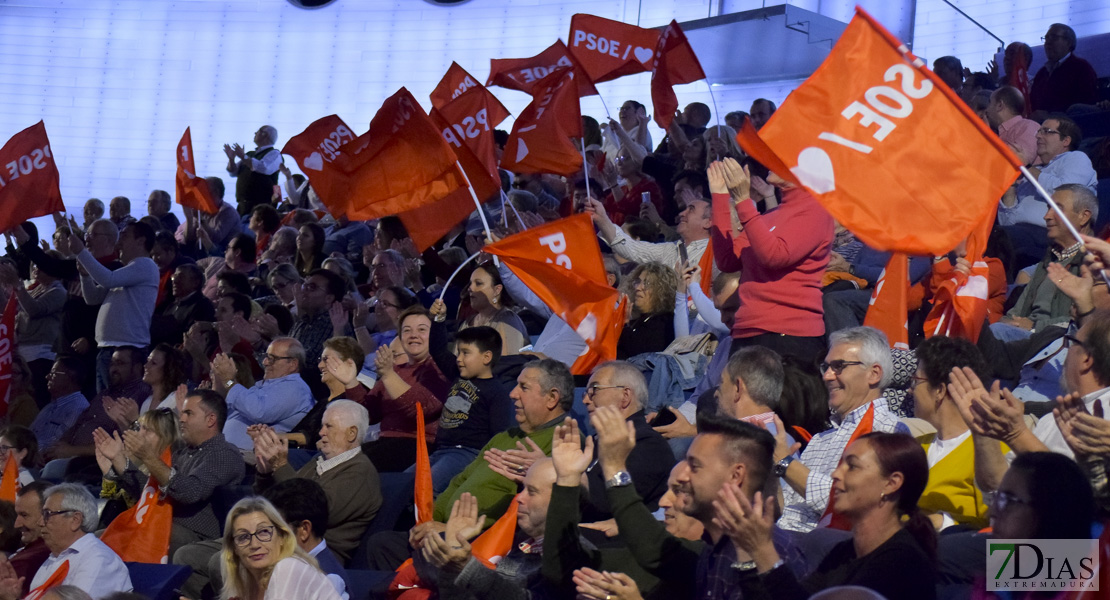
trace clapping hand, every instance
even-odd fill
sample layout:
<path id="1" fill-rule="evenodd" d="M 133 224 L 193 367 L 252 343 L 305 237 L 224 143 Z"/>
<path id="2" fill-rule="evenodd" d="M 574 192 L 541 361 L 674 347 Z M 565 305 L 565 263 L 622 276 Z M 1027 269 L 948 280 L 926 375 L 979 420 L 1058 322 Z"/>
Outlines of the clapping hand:
<path id="1" fill-rule="evenodd" d="M 1057 407 L 1052 411 L 1065 441 L 1077 456 L 1110 456 L 1110 420 L 1105 419 L 1101 401 L 1096 401 L 1092 408 L 1093 414 L 1088 412 L 1079 393 L 1056 398 Z"/>
<path id="2" fill-rule="evenodd" d="M 575 487 L 579 486 L 587 469 L 593 460 L 593 438 L 586 437 L 585 447 L 583 450 L 578 424 L 573 418 L 567 417 L 563 424 L 556 426 L 553 438 L 551 455 L 557 475 L 556 482 L 560 486 Z"/>
<path id="3" fill-rule="evenodd" d="M 125 467 L 124 444 L 117 431 L 110 435 L 102 428 L 97 428 L 93 433 L 96 460 L 101 469 L 103 474 L 107 474 L 112 467 L 119 467 Z M 123 470 L 121 468 L 117 468 L 117 472 Z"/>
<path id="4" fill-rule="evenodd" d="M 235 379 L 236 371 L 237 370 L 233 359 L 227 353 L 223 353 L 215 356 L 211 362 L 211 367 L 212 377 L 214 381 L 223 382 Z"/>
<path id="5" fill-rule="evenodd" d="M 996 380 L 989 391 L 984 388 L 978 376 L 968 367 L 952 369 L 948 388 L 959 411 L 973 433 L 999 440 L 1010 445 L 1025 428 L 1022 403 L 1013 397 L 1009 390 L 1002 389 Z"/>
<path id="6" fill-rule="evenodd" d="M 610 406 L 597 408 L 590 417 L 590 422 L 597 434 L 598 460 L 605 473 L 609 475 L 618 471 L 625 470 L 627 459 L 635 446 L 636 435 L 633 423 L 625 419 L 617 408 Z M 587 438 L 587 447 L 592 439 Z"/>
<path id="7" fill-rule="evenodd" d="M 547 457 L 542 449 L 530 438 L 525 439 L 516 443 L 517 449 L 503 450 L 492 448 L 484 453 L 484 457 L 491 470 L 517 483 L 523 482 L 524 477 L 528 470 L 535 461 Z"/>
<path id="8" fill-rule="evenodd" d="M 759 563 L 761 557 L 770 557 L 769 562 L 773 565 L 778 559 L 772 540 L 772 532 L 774 525 L 774 495 L 764 499 L 761 492 L 756 492 L 752 501 L 748 500 L 739 488 L 731 482 L 726 481 L 713 504 L 716 515 L 713 519 L 713 523 L 729 536 L 737 550 L 749 554 Z"/>
<path id="9" fill-rule="evenodd" d="M 254 451 L 257 461 L 257 469 L 259 473 L 269 474 L 288 463 L 288 440 L 282 438 L 271 428 L 267 426 L 254 436 Z"/>
<path id="10" fill-rule="evenodd" d="M 127 429 L 139 418 L 139 406 L 134 399 L 125 396 L 115 399 L 104 395 L 102 401 L 106 412 L 121 429 Z"/>
<path id="11" fill-rule="evenodd" d="M 157 455 L 157 448 L 141 433 L 137 431 L 125 430 L 122 437 L 124 447 L 128 453 L 137 461 L 149 464 L 160 458 Z"/>
<path id="12" fill-rule="evenodd" d="M 642 600 L 642 595 L 635 581 L 627 575 L 619 572 L 597 571 L 586 567 L 574 570 L 572 578 L 575 584 L 579 599 L 596 600 Z"/>

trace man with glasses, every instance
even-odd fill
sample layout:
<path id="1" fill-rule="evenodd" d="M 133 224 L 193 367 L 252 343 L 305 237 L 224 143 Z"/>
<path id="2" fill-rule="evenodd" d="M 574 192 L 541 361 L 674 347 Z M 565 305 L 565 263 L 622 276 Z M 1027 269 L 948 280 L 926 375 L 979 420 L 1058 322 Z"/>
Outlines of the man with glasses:
<path id="1" fill-rule="evenodd" d="M 1097 87 L 1097 75 L 1091 64 L 1087 61 L 1074 55 L 1077 43 L 1076 35 L 1073 29 L 1065 24 L 1056 23 L 1051 25 L 1043 39 L 1046 62 L 1036 74 L 1032 82 L 1031 93 L 1031 103 L 1034 111 L 1064 111 L 1074 104 L 1094 104 L 1098 100 Z"/>
<path id="2" fill-rule="evenodd" d="M 326 387 L 321 384 L 321 372 L 314 366 L 319 363 L 325 341 L 331 337 L 353 336 L 354 332 L 346 318 L 343 325 L 338 327 L 334 324 L 330 315 L 330 310 L 335 303 L 342 302 L 347 290 L 345 279 L 334 272 L 320 268 L 310 273 L 296 294 L 297 318 L 289 334 L 302 345 L 307 367 L 303 374 L 308 385 L 322 396 L 326 396 Z"/>
<path id="3" fill-rule="evenodd" d="M 828 393 L 832 428 L 814 435 L 799 459 L 792 458 L 799 445 L 790 445 L 785 429 L 779 429 L 776 434 L 774 475 L 785 480 L 789 486 L 783 489 L 784 510 L 778 525 L 783 529 L 801 533 L 809 532 L 821 524 L 840 525 L 829 510 L 832 475 L 849 443 L 861 435 L 874 431 L 909 433 L 907 429 L 889 409 L 882 397 L 882 391 L 890 382 L 893 371 L 889 342 L 881 331 L 868 327 L 858 327 L 837 331 L 830 335 L 828 352 L 820 368 Z"/>
<path id="4" fill-rule="evenodd" d="M 227 424 L 222 428 L 227 440 L 253 459 L 253 441 L 246 431 L 252 425 L 269 425 L 279 433 L 287 433 L 305 416 L 315 403 L 310 389 L 299 373 L 306 360 L 304 347 L 295 338 L 283 337 L 272 341 L 267 350 L 263 361 L 264 379 L 248 389 L 236 381 L 236 367 L 234 361 L 225 353 L 214 358 L 211 365 L 213 389 L 226 398 L 228 411 Z"/>
<path id="5" fill-rule="evenodd" d="M 31 590 L 35 590 L 46 583 L 60 568 L 67 571 L 60 584 L 79 587 L 96 600 L 116 592 L 130 592 L 133 588 L 127 568 L 118 555 L 94 535 L 98 522 L 97 504 L 90 492 L 82 486 L 74 484 L 60 484 L 46 490 L 42 513 L 42 539 L 50 550 L 50 555 L 36 573 L 30 585 Z"/>
<path id="6" fill-rule="evenodd" d="M 646 422 L 644 404 L 648 397 L 647 383 L 640 369 L 625 361 L 611 361 L 599 365 L 591 375 L 583 402 L 590 416 L 600 407 L 611 407 L 617 410 L 630 426 L 630 437 L 634 437 L 635 445 L 625 462 L 628 469 L 606 478 L 596 461 L 586 470 L 588 489 L 583 491 L 586 496 L 581 517 L 584 522 L 601 521 L 612 517 L 606 491 L 609 487 L 632 484 L 646 505 L 654 511 L 660 498 L 666 491 L 667 478 L 675 462 L 674 454 L 666 440 Z M 595 460 L 599 445 L 595 444 Z"/>

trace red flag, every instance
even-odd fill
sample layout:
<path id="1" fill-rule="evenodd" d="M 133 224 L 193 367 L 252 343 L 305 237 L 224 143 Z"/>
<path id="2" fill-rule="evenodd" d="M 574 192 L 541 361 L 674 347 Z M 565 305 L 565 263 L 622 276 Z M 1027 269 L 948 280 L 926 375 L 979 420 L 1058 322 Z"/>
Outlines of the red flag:
<path id="1" fill-rule="evenodd" d="M 918 255 L 941 254 L 950 251 L 983 220 L 1007 187 L 1015 180 L 1020 160 L 945 84 L 860 8 L 822 66 L 784 102 L 758 134 L 745 126 L 737 140 L 754 158 L 785 179 L 806 186 L 839 222 L 872 248 Z M 783 164 L 795 165 L 784 171 L 774 166 Z"/>
<path id="2" fill-rule="evenodd" d="M 177 171 L 175 184 L 176 202 L 182 206 L 192 208 L 210 214 L 214 214 L 218 212 L 217 204 L 209 189 L 207 181 L 202 177 L 197 176 L 192 148 L 190 127 L 187 127 L 177 147 L 176 152 Z"/>
<path id="3" fill-rule="evenodd" d="M 47 591 L 62 584 L 67 576 L 69 571 L 69 561 L 65 560 L 50 576 L 43 584 L 28 593 L 23 600 L 38 600 L 42 598 Z"/>
<path id="4" fill-rule="evenodd" d="M 1016 88 L 1023 94 L 1025 105 L 1022 116 L 1027 117 L 1032 113 L 1031 98 L 1031 82 L 1029 76 L 1029 63 L 1027 62 L 1025 54 L 1016 50 L 1013 54 L 1012 63 L 1013 71 L 1007 73 L 1008 80 L 1006 84 Z"/>
<path id="5" fill-rule="evenodd" d="M 431 93 L 430 98 L 433 108 L 440 108 L 470 90 L 481 87 L 477 80 L 456 62 L 452 62 L 451 66 Z"/>
<path id="6" fill-rule="evenodd" d="M 0 151 L 0 231 L 6 231 L 32 218 L 65 210 L 59 187 L 59 176 L 43 121 L 38 123 L 12 136 Z"/>
<path id="7" fill-rule="evenodd" d="M 535 57 L 514 59 L 491 59 L 490 74 L 485 85 L 490 86 L 494 85 L 531 94 L 537 83 L 559 68 L 573 68 L 575 72 L 575 79 L 578 84 L 579 96 L 596 95 L 598 92 L 580 64 L 575 60 L 562 40 L 557 41 Z"/>
<path id="8" fill-rule="evenodd" d="M 953 270 L 951 276 L 939 286 L 934 294 L 933 306 L 923 326 L 926 337 L 941 335 L 964 338 L 976 343 L 987 316 L 989 292 L 989 267 L 982 257 L 996 217 L 993 210 L 968 239 L 966 258 L 972 266 L 969 274 Z"/>
<path id="9" fill-rule="evenodd" d="M 665 130 L 670 126 L 678 106 L 678 101 L 672 86 L 697 81 L 705 78 L 705 74 L 688 40 L 677 22 L 672 20 L 659 37 L 659 41 L 655 50 L 651 86 L 652 101 L 654 108 L 654 118 L 657 124 Z"/>
<path id="10" fill-rule="evenodd" d="M 497 563 L 511 550 L 516 529 L 519 504 L 517 498 L 514 498 L 508 509 L 499 519 L 471 543 L 471 554 L 488 567 L 492 569 L 496 568 Z M 449 543 L 454 541 L 448 539 Z"/>
<path id="11" fill-rule="evenodd" d="M 422 405 L 416 404 L 416 436 L 417 442 L 415 468 L 415 478 L 414 489 L 416 524 L 420 524 L 433 520 L 434 503 L 433 494 L 433 484 L 429 456 L 425 434 L 425 420 Z"/>
<path id="12" fill-rule="evenodd" d="M 617 342 L 624 325 L 625 303 L 618 291 L 608 285 L 600 251 L 589 215 L 579 214 L 515 234 L 485 247 L 487 253 L 498 256 L 521 281 L 587 342 L 588 350 L 570 367 L 573 374 L 587 374 L 599 363 L 615 359 Z"/>
<path id="13" fill-rule="evenodd" d="M 100 536 L 100 540 L 115 551 L 124 561 L 157 564 L 167 563 L 171 530 L 173 525 L 173 510 L 169 499 L 160 494 L 158 481 L 151 475 L 136 504 L 118 515 L 108 526 Z M 167 447 L 160 458 L 168 467 L 171 463 L 171 450 Z"/>
<path id="14" fill-rule="evenodd" d="M 656 31 L 588 14 L 575 14 L 571 20 L 569 52 L 581 64 L 591 81 L 597 83 L 650 70 L 660 34 Z"/>
<path id="15" fill-rule="evenodd" d="M 515 121 L 501 160 L 501 167 L 507 170 L 524 173 L 550 173 L 569 175 L 581 169 L 583 159 L 578 149 L 569 138 L 582 136 L 581 114 L 578 96 L 575 92 L 573 70 L 566 68 L 555 71 L 546 77 L 534 88 L 535 94 L 532 101 Z"/>
<path id="16" fill-rule="evenodd" d="M 0 499 L 8 502 L 15 503 L 17 491 L 20 487 L 19 482 L 19 464 L 14 450 L 9 450 L 3 471 L 3 475 L 0 479 Z"/>
<path id="17" fill-rule="evenodd" d="M 880 330 L 885 333 L 892 348 L 909 349 L 909 338 L 907 322 L 909 281 L 908 266 L 908 257 L 902 253 L 894 252 L 891 256 L 886 267 L 880 276 L 873 290 L 867 312 L 863 324 Z"/>
<path id="18" fill-rule="evenodd" d="M 345 196 L 348 187 L 347 176 L 334 164 L 340 155 L 339 147 L 355 140 L 357 136 L 337 115 L 329 115 L 313 122 L 300 134 L 289 139 L 281 151 L 294 159 L 308 178 L 312 188 L 330 210 L 337 216 L 342 214 L 333 211 L 341 206 L 340 200 Z"/>
<path id="19" fill-rule="evenodd" d="M 18 304 L 14 291 L 9 297 L 0 320 L 0 417 L 6 416 L 10 400 L 10 390 L 12 371 L 12 356 L 15 346 L 15 320 L 18 309 Z"/>
<path id="20" fill-rule="evenodd" d="M 483 86 L 475 84 L 469 91 L 434 109 L 431 114 L 444 139 L 454 151 L 480 199 L 484 200 L 498 193 L 500 182 L 493 129 L 510 115 L 499 101 Z"/>

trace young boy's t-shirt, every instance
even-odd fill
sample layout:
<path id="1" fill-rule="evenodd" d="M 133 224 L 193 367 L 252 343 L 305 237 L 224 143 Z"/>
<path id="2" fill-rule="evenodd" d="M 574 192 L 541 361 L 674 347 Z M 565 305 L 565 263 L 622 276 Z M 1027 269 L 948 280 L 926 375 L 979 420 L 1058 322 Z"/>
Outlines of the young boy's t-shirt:
<path id="1" fill-rule="evenodd" d="M 439 420 L 436 442 L 439 448 L 462 446 L 479 449 L 485 446 L 494 435 L 517 425 L 513 401 L 509 396 L 512 389 L 496 377 L 487 379 L 458 379 L 450 389 Z"/>

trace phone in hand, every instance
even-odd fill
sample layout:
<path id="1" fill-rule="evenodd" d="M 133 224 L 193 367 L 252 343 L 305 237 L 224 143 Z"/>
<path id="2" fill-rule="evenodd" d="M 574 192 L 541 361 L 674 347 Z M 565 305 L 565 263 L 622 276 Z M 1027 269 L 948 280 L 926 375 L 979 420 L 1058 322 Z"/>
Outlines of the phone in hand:
<path id="1" fill-rule="evenodd" d="M 668 425 L 673 423 L 677 420 L 677 416 L 673 411 L 663 407 L 656 415 L 650 424 L 653 427 L 659 427 Z"/>
<path id="2" fill-rule="evenodd" d="M 688 262 L 688 253 L 685 242 L 679 241 L 678 246 L 679 256 L 681 265 L 685 266 Z"/>
<path id="3" fill-rule="evenodd" d="M 651 193 L 646 191 L 641 193 L 641 199 L 643 204 L 647 204 L 651 203 Z"/>

